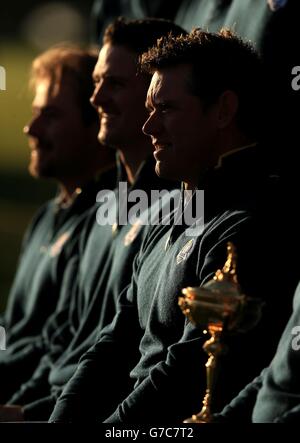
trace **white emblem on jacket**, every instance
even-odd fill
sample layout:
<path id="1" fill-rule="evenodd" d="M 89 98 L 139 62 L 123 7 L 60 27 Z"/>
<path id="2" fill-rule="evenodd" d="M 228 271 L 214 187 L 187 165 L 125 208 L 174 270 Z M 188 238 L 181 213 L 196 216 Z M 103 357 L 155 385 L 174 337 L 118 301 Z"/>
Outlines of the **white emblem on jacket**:
<path id="1" fill-rule="evenodd" d="M 183 261 L 187 259 L 190 254 L 195 241 L 196 240 L 192 239 L 188 241 L 180 251 L 177 256 L 176 259 L 177 264 L 179 264 Z"/>

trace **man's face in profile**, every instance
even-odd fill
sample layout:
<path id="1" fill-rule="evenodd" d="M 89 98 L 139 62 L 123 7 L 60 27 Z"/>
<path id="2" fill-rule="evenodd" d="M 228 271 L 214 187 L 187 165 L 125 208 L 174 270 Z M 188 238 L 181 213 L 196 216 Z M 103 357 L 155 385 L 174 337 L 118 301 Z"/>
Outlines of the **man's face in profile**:
<path id="1" fill-rule="evenodd" d="M 83 116 L 76 96 L 74 92 L 75 89 L 72 81 L 62 81 L 62 83 L 53 85 L 48 77 L 37 80 L 34 99 L 32 105 L 32 110 L 33 116 L 30 122 L 23 130 L 29 136 L 30 158 L 29 170 L 31 174 L 36 177 L 45 177 L 61 179 L 70 175 L 80 174 L 83 168 L 88 155 L 93 155 L 88 150 L 88 133 L 89 129 L 83 120 Z"/>
<path id="2" fill-rule="evenodd" d="M 146 118 L 146 111 L 144 105 L 149 82 L 143 75 L 137 75 L 136 55 L 131 51 L 123 46 L 113 45 L 108 43 L 104 45 L 99 54 L 99 58 L 94 70 L 93 76 L 95 84 L 95 89 L 91 101 L 98 111 L 100 119 L 100 126 L 99 139 L 101 143 L 116 147 L 127 147 L 127 145 L 137 145 L 142 142 L 144 143 L 145 136 L 142 132 L 142 126 Z"/>
<path id="3" fill-rule="evenodd" d="M 148 92 L 146 104 L 149 112 L 149 117 L 143 128 L 144 133 L 151 136 L 156 162 L 156 171 L 159 176 L 171 179 L 188 181 L 192 178 L 196 180 L 201 172 L 209 167 L 214 160 L 213 149 L 212 149 L 216 133 L 217 118 L 213 107 L 205 109 L 200 99 L 189 91 L 188 82 L 191 72 L 190 65 L 180 65 L 176 67 L 163 69 L 154 73 Z"/>

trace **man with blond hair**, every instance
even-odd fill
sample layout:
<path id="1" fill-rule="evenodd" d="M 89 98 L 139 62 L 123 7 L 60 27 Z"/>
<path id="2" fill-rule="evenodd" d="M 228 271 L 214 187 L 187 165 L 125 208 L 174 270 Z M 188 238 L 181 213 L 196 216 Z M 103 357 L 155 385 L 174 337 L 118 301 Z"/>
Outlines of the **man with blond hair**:
<path id="1" fill-rule="evenodd" d="M 97 58 L 94 52 L 74 47 L 55 47 L 39 55 L 32 63 L 30 82 L 34 92 L 31 121 L 23 129 L 29 140 L 30 153 L 29 172 L 33 177 L 53 180 L 58 183 L 57 195 L 41 207 L 34 217 L 25 234 L 17 269 L 5 312 L 1 316 L 0 323 L 6 330 L 6 350 L 0 352 L 0 401 L 5 402 L 19 384 L 29 376 L 40 358 L 42 345 L 41 331 L 46 321 L 55 310 L 68 303 L 68 299 L 61 300 L 58 305 L 59 287 L 71 284 L 64 273 L 65 267 L 76 248 L 81 227 L 90 209 L 94 205 L 97 192 L 101 189 L 112 188 L 115 183 L 114 154 L 109 150 L 101 146 L 97 138 L 99 123 L 97 115 L 89 101 L 93 88 L 92 74 Z"/>

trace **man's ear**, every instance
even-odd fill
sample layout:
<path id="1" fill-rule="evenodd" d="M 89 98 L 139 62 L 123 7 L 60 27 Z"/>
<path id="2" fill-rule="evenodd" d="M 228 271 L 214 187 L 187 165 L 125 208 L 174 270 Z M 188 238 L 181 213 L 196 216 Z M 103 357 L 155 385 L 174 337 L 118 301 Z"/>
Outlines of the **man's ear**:
<path id="1" fill-rule="evenodd" d="M 220 96 L 218 100 L 218 125 L 219 129 L 223 129 L 229 126 L 232 122 L 235 119 L 239 104 L 239 100 L 237 95 L 234 91 L 230 90 L 225 90 Z"/>

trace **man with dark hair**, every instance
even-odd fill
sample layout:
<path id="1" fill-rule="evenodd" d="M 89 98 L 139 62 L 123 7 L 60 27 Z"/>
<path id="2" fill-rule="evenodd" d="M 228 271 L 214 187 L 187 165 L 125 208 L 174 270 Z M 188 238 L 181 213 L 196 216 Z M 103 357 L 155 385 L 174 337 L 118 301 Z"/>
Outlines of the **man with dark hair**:
<path id="1" fill-rule="evenodd" d="M 95 421 L 99 420 L 108 423 L 178 423 L 200 409 L 201 393 L 205 392 L 205 357 L 202 347 L 205 337 L 200 330 L 187 321 L 177 305 L 183 287 L 203 285 L 224 265 L 227 241 L 231 241 L 236 245 L 238 253 L 238 278 L 244 293 L 250 296 L 262 297 L 267 305 L 262 320 L 257 328 L 241 337 L 229 336 L 229 354 L 224 359 L 215 399 L 215 404 L 223 404 L 257 369 L 262 367 L 271 354 L 284 321 L 288 300 L 282 303 L 281 294 L 288 274 L 290 286 L 294 283 L 290 263 L 282 263 L 277 281 L 266 277 L 272 275 L 278 255 L 282 257 L 289 242 L 278 245 L 273 240 L 283 222 L 273 199 L 278 198 L 278 179 L 270 174 L 261 146 L 256 143 L 260 123 L 254 119 L 252 127 L 248 123 L 247 107 L 260 106 L 263 77 L 259 60 L 249 45 L 244 43 L 227 30 L 214 34 L 197 30 L 188 35 L 160 39 L 157 45 L 141 57 L 142 69 L 153 74 L 146 101 L 149 116 L 142 130 L 152 138 L 157 173 L 163 177 L 182 180 L 186 190 L 180 203 L 179 211 L 171 214 L 171 226 L 161 225 L 150 229 L 134 262 L 134 268 L 130 286 L 120 294 L 116 315 L 111 324 L 101 331 L 97 342 L 81 359 L 75 374 L 67 385 L 58 401 L 51 417 L 50 422 Z M 195 223 L 191 225 L 186 218 L 188 212 L 197 202 L 199 189 L 205 190 L 205 213 L 198 213 Z M 248 94 L 247 90 L 249 74 L 258 81 Z M 270 323 L 275 314 L 276 324 Z"/>
<path id="2" fill-rule="evenodd" d="M 30 82 L 35 94 L 32 106 L 33 115 L 29 124 L 23 130 L 29 139 L 30 153 L 29 171 L 32 176 L 55 180 L 58 184 L 58 195 L 41 207 L 28 228 L 24 238 L 16 275 L 10 292 L 7 307 L 0 320 L 0 324 L 6 328 L 7 350 L 0 352 L 0 402 L 6 401 L 14 391 L 31 373 L 42 355 L 41 344 L 42 340 L 41 331 L 46 321 L 56 309 L 60 310 L 68 301 L 68 297 L 58 304 L 59 287 L 67 283 L 64 279 L 64 271 L 77 244 L 80 230 L 90 209 L 94 204 L 97 192 L 103 188 L 113 188 L 116 178 L 114 157 L 110 150 L 101 146 L 97 138 L 99 127 L 97 114 L 90 104 L 89 99 L 93 86 L 91 75 L 97 59 L 95 53 L 74 47 L 55 47 L 41 54 L 33 61 Z"/>
<path id="3" fill-rule="evenodd" d="M 164 79 L 167 86 L 172 85 L 172 89 L 165 91 L 166 96 L 173 94 L 177 99 L 176 89 L 173 82 L 180 77 L 186 78 L 185 85 L 189 97 L 194 99 L 192 104 L 197 105 L 201 104 L 203 118 L 197 117 L 198 124 L 191 120 L 188 105 L 182 116 L 189 122 L 190 127 L 187 132 L 185 125 L 178 125 L 170 130 L 170 135 L 175 142 L 167 150 L 156 155 L 168 156 L 165 160 L 157 161 L 157 172 L 164 177 L 164 172 L 159 170 L 166 163 L 167 175 L 177 176 L 183 172 L 198 181 L 200 171 L 213 167 L 217 162 L 220 156 L 231 150 L 242 147 L 258 141 L 260 133 L 261 116 L 263 112 L 263 70 L 258 56 L 252 47 L 235 36 L 231 31 L 225 29 L 216 34 L 211 34 L 196 30 L 189 35 L 188 44 L 185 36 L 175 39 L 161 39 L 158 45 L 145 54 L 142 59 L 143 70 L 154 74 L 149 92 L 148 107 L 152 116 L 152 97 L 163 91 Z M 170 98 L 170 110 L 168 101 L 162 100 L 163 105 L 159 104 L 159 110 L 153 112 L 154 116 L 159 115 L 159 111 L 167 115 L 173 110 L 173 98 Z M 219 117 L 225 121 L 217 122 L 221 127 L 211 127 L 211 120 L 217 117 L 215 113 L 218 106 L 223 113 Z M 152 121 L 163 121 L 163 119 L 150 117 L 143 130 L 152 135 Z M 176 152 L 177 144 L 184 149 L 184 157 L 182 152 Z M 258 98 L 260 102 L 259 112 L 255 112 Z M 176 154 L 182 157 L 179 165 Z M 202 119 L 204 128 L 200 130 L 200 123 Z M 220 141 L 215 138 L 221 133 Z M 169 140 L 163 140 L 167 146 Z M 207 136 L 200 142 L 206 132 Z M 155 134 L 154 139 L 161 137 Z"/>
<path id="4" fill-rule="evenodd" d="M 127 192 L 141 190 L 149 197 L 152 190 L 175 188 L 176 183 L 170 183 L 159 178 L 155 175 L 151 143 L 142 131 L 142 126 L 147 114 L 144 105 L 148 88 L 151 78 L 150 74 L 138 73 L 137 61 L 141 54 L 156 43 L 158 38 L 171 32 L 175 35 L 182 34 L 183 30 L 169 21 L 154 19 L 134 21 L 118 19 L 107 28 L 99 55 L 93 74 L 95 88 L 92 96 L 91 102 L 98 112 L 100 120 L 100 130 L 98 136 L 100 142 L 117 150 L 120 163 L 119 183 L 128 186 L 128 191 L 119 190 L 115 195 L 108 195 L 104 205 L 115 216 L 112 224 L 97 224 L 102 207 L 101 203 L 94 208 L 81 235 L 79 253 L 73 255 L 72 260 L 77 262 L 78 267 L 67 271 L 69 280 L 72 284 L 71 306 L 58 316 L 54 316 L 48 324 L 44 334 L 49 337 L 44 356 L 31 379 L 16 392 L 9 403 L 25 407 L 5 408 L 0 409 L 0 419 L 48 420 L 58 396 L 76 369 L 79 358 L 95 343 L 98 331 L 108 324 L 115 315 L 117 298 L 124 288 L 129 284 L 132 272 L 132 262 L 143 238 L 143 227 L 139 219 L 132 225 L 130 220 L 124 223 L 133 206 L 134 201 L 128 198 Z M 127 385 L 125 380 L 120 392 L 125 392 Z M 102 199 L 98 194 L 98 201 Z"/>

